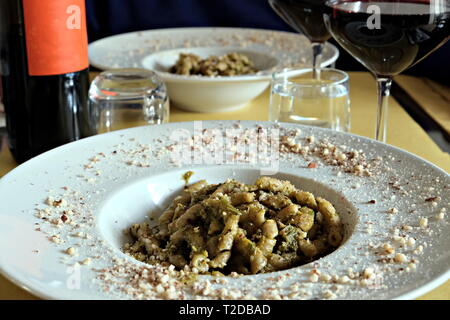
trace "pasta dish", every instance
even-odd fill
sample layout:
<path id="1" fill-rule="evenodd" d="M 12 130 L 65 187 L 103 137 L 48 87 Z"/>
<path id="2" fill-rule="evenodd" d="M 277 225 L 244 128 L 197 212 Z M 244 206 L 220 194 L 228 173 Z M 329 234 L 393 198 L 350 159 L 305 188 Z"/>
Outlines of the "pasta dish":
<path id="1" fill-rule="evenodd" d="M 181 195 L 177 196 L 159 218 L 159 224 L 152 228 L 149 223 L 135 224 L 128 231 L 133 241 L 125 245 L 124 251 L 138 260 L 151 264 L 173 265 L 178 269 L 190 268 L 193 272 L 201 274 L 223 275 L 235 272 L 239 274 L 253 274 L 271 272 L 294 267 L 310 262 L 329 253 L 341 244 L 343 237 L 343 230 L 339 215 L 330 202 L 309 192 L 297 189 L 292 183 L 269 177 L 259 177 L 252 186 L 230 179 L 220 184 L 209 184 L 203 180 L 187 186 Z"/>

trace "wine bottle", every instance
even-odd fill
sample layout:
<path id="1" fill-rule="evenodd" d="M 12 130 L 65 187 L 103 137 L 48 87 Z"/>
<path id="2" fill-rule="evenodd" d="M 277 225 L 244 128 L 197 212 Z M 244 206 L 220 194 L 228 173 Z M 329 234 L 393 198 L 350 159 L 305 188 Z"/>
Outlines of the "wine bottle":
<path id="1" fill-rule="evenodd" d="M 86 18 L 84 0 L 1 0 L 0 5 L 0 80 L 3 104 L 5 108 L 9 147 L 16 161 L 20 163 L 48 150 L 64 144 L 93 134 L 90 124 L 87 101 L 89 84 Z"/>

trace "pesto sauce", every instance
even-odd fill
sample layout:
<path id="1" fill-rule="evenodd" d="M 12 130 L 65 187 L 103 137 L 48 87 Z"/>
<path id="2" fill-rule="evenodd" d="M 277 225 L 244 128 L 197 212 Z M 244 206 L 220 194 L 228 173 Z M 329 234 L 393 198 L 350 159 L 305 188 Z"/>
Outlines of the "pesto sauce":
<path id="1" fill-rule="evenodd" d="M 182 178 L 185 182 L 186 185 L 190 184 L 189 183 L 190 178 L 193 176 L 194 172 L 192 171 L 188 171 L 184 173 L 182 177 Z"/>

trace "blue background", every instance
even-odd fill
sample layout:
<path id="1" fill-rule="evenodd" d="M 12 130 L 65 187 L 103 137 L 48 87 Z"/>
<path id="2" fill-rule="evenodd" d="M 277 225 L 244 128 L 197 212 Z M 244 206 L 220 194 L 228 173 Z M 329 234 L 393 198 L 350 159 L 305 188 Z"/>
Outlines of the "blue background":
<path id="1" fill-rule="evenodd" d="M 270 29 L 288 31 L 294 31 L 277 16 L 266 0 L 136 0 L 86 0 L 89 38 L 90 42 L 108 36 L 133 31 L 161 28 L 205 26 L 240 27 Z M 443 83 L 450 85 L 450 41 L 420 63 L 404 73 L 428 77 Z M 363 66 L 357 62 L 342 49 L 341 56 L 338 61 L 337 67 L 344 70 L 366 70 Z"/>

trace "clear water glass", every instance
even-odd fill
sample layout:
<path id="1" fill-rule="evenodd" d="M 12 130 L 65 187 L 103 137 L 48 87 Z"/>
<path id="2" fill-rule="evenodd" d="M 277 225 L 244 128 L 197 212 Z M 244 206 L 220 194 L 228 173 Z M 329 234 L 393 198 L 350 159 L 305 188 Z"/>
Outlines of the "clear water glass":
<path id="1" fill-rule="evenodd" d="M 271 92 L 269 110 L 269 120 L 277 122 L 287 122 L 321 127 L 344 132 L 350 132 L 350 105 L 348 76 L 345 72 L 335 69 L 320 69 L 321 78 L 316 80 L 313 76 L 313 69 L 310 68 L 306 69 L 285 69 L 272 75 Z"/>
<path id="2" fill-rule="evenodd" d="M 159 124 L 165 123 L 169 121 L 169 100 L 165 84 L 155 72 L 142 69 L 117 69 L 103 72 L 94 79 L 89 90 L 89 109 L 93 126 L 97 129 L 97 133 L 102 133 L 137 126 Z"/>

